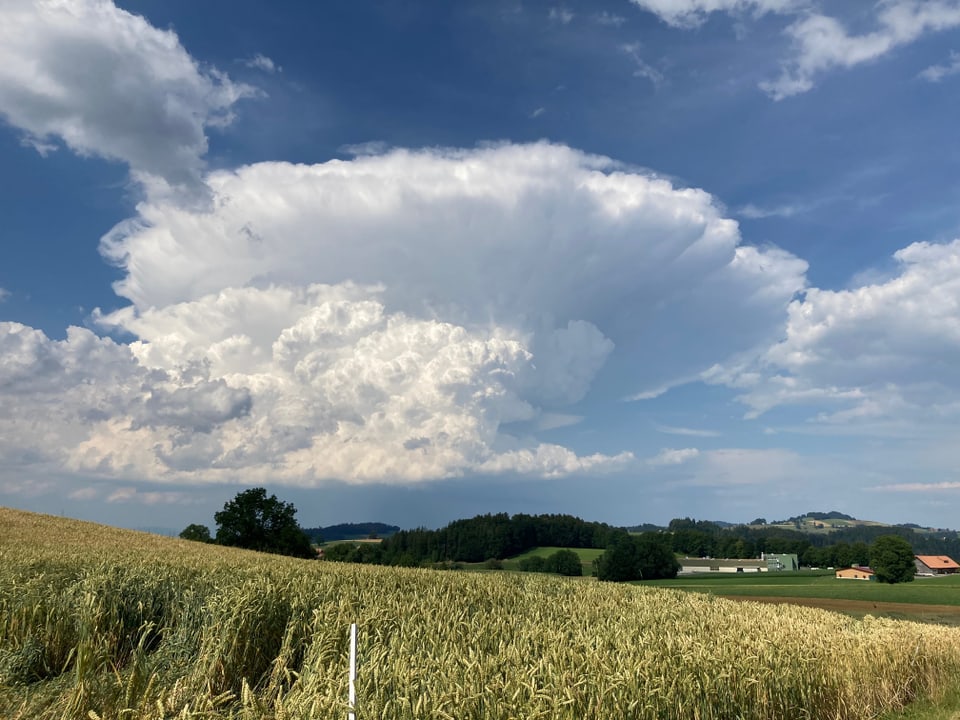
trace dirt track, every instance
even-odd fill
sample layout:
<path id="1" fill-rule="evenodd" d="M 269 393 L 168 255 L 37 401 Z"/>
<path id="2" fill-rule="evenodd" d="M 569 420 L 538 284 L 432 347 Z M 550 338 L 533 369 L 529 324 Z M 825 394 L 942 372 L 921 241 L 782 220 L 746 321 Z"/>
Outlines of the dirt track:
<path id="1" fill-rule="evenodd" d="M 878 616 L 950 625 L 960 625 L 960 605 L 935 605 L 821 598 L 780 597 L 760 596 L 724 595 L 725 599 L 780 604 L 788 604 L 818 608 L 860 616 L 869 614 Z"/>

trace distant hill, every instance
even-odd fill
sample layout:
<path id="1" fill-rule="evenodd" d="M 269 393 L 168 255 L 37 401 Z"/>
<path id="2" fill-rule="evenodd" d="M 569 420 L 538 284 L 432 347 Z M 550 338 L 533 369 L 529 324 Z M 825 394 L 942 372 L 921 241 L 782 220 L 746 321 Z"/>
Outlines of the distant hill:
<path id="1" fill-rule="evenodd" d="M 789 518 L 787 522 L 792 521 L 801 520 L 805 518 L 815 520 L 841 520 L 856 521 L 856 518 L 838 511 L 830 511 L 828 512 L 809 512 L 804 516 Z"/>
<path id="2" fill-rule="evenodd" d="M 942 528 L 925 527 L 915 523 L 908 523 L 890 524 L 877 521 L 860 519 L 850 515 L 835 510 L 828 512 L 812 512 L 769 523 L 769 527 L 788 528 L 807 533 L 832 533 L 839 530 L 863 528 L 872 529 L 875 533 L 885 528 L 895 532 L 899 530 L 911 530 L 920 534 L 932 533 L 949 534 L 954 534 L 955 531 Z"/>
<path id="3" fill-rule="evenodd" d="M 304 532 L 313 538 L 321 537 L 324 542 L 365 539 L 373 534 L 380 538 L 386 538 L 399 531 L 400 527 L 379 522 L 365 522 L 361 523 L 343 523 L 324 527 L 312 528 L 304 528 Z"/>

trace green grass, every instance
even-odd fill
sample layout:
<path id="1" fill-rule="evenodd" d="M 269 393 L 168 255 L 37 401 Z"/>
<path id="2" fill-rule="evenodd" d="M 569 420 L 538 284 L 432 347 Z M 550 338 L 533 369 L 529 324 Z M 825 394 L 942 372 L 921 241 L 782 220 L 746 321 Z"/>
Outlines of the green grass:
<path id="1" fill-rule="evenodd" d="M 592 576 L 593 562 L 604 553 L 604 549 L 586 548 L 567 548 L 546 546 L 535 548 L 524 553 L 504 561 L 504 569 L 509 570 L 518 570 L 520 561 L 526 558 L 533 557 L 547 557 L 560 550 L 567 549 L 573 550 L 580 558 L 584 576 Z"/>
<path id="2" fill-rule="evenodd" d="M 909 704 L 904 710 L 891 712 L 883 715 L 880 720 L 960 720 L 960 687 L 953 687 L 948 690 L 943 698 L 937 701 L 922 699 Z"/>
<path id="3" fill-rule="evenodd" d="M 753 575 L 726 574 L 708 575 L 685 575 L 672 580 L 648 581 L 638 584 L 659 586 L 712 594 L 778 597 L 817 598 L 941 605 L 960 605 L 960 575 L 918 579 L 913 582 L 889 585 L 883 583 L 836 579 L 833 572 L 825 573 L 808 571 L 796 573 L 765 573 Z"/>

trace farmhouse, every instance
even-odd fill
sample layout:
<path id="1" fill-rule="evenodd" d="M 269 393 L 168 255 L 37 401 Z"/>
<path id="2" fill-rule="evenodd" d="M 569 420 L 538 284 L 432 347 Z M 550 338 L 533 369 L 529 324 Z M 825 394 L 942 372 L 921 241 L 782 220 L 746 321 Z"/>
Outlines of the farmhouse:
<path id="1" fill-rule="evenodd" d="M 934 575 L 953 574 L 960 571 L 960 565 L 948 556 L 924 555 L 915 555 L 916 574 L 921 575 Z"/>
<path id="2" fill-rule="evenodd" d="M 853 567 L 840 569 L 836 571 L 836 578 L 841 579 L 864 580 L 870 581 L 875 580 L 874 571 L 868 567 L 854 566 Z"/>

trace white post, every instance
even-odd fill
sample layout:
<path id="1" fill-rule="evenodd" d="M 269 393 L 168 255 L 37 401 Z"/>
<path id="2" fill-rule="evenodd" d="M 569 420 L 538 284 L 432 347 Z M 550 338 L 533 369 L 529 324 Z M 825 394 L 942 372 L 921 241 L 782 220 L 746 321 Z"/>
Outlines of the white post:
<path id="1" fill-rule="evenodd" d="M 356 677 L 356 656 L 357 634 L 357 624 L 353 623 L 350 627 L 350 648 L 349 671 L 349 705 L 348 720 L 355 720 L 356 717 L 354 712 L 356 699 L 355 683 Z"/>

